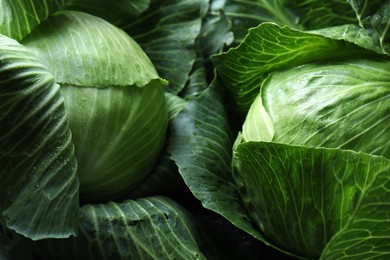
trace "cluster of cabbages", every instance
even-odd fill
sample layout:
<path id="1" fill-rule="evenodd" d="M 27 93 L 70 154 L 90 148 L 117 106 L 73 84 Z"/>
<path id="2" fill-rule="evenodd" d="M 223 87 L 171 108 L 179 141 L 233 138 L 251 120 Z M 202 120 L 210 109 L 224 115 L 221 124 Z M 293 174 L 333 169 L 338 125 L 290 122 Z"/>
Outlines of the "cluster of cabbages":
<path id="1" fill-rule="evenodd" d="M 277 259 L 390 259 L 390 0 L 309 1 L 233 0 L 68 0 L 56 1 L 0 0 L 0 258 L 13 259 Z"/>

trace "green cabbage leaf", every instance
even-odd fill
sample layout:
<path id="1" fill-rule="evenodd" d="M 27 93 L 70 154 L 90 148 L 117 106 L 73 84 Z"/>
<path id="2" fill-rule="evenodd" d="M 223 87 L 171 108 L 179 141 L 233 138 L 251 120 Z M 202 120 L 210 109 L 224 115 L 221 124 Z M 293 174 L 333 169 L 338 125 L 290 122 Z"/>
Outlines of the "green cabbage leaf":
<path id="1" fill-rule="evenodd" d="M 74 148 L 63 98 L 60 93 L 60 87 L 55 81 L 54 77 L 40 61 L 35 57 L 31 51 L 14 40 L 4 36 L 0 36 L 0 108 L 1 135 L 0 162 L 1 168 L 0 173 L 0 220 L 2 225 L 32 239 L 39 239 L 47 237 L 55 237 L 62 238 L 77 234 L 77 224 L 79 201 L 79 182 L 76 172 L 77 163 L 74 153 Z"/>

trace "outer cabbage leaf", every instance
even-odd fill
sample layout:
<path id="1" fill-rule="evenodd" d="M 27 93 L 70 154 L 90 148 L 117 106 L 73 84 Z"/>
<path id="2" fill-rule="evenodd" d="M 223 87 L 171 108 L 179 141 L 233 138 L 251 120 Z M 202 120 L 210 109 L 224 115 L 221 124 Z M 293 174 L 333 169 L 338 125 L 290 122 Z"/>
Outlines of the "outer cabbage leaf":
<path id="1" fill-rule="evenodd" d="M 168 110 L 168 116 L 170 121 L 174 119 L 185 107 L 187 105 L 187 101 L 184 99 L 174 94 L 167 92 L 165 92 L 165 97 L 167 102 Z"/>
<path id="2" fill-rule="evenodd" d="M 201 248 L 203 243 L 207 243 L 207 238 L 204 238 L 197 228 L 198 227 L 191 214 L 173 200 L 159 196 L 125 201 L 118 203 L 110 202 L 106 204 L 89 204 L 82 207 L 80 211 L 80 235 L 76 238 L 61 240 L 48 240 L 33 244 L 38 254 L 48 259 L 56 258 L 63 259 L 206 259 L 205 255 Z"/>
<path id="3" fill-rule="evenodd" d="M 213 11 L 210 7 L 208 14 L 204 19 L 201 32 L 199 36 L 199 40 L 201 45 L 202 52 L 204 59 L 208 62 L 211 56 L 215 54 L 219 53 L 226 47 L 231 45 L 234 39 L 233 31 L 232 33 L 231 29 L 232 25 L 231 22 L 226 15 L 222 9 L 217 12 Z"/>
<path id="4" fill-rule="evenodd" d="M 212 86 L 206 90 L 203 94 L 195 98 L 191 99 L 185 109 L 179 114 L 174 122 L 172 138 L 168 151 L 171 153 L 171 157 L 177 165 L 180 173 L 186 184 L 197 199 L 199 199 L 204 207 L 222 215 L 236 226 L 268 244 L 263 236 L 254 228 L 254 225 L 248 216 L 244 207 L 241 202 L 237 188 L 232 178 L 230 165 L 231 157 L 232 137 L 230 133 L 227 111 L 223 104 L 223 92 L 215 81 Z"/>
<path id="5" fill-rule="evenodd" d="M 139 43 L 150 58 L 157 70 L 160 76 L 169 81 L 169 89 L 177 94 L 184 88 L 196 58 L 196 52 L 195 41 L 199 34 L 201 29 L 202 19 L 206 13 L 208 6 L 208 0 L 152 0 L 149 8 L 138 19 L 127 24 L 121 27 Z"/>
<path id="6" fill-rule="evenodd" d="M 330 0 L 326 1 L 312 0 L 286 0 L 282 2 L 284 2 L 286 7 L 294 13 L 298 17 L 299 25 L 305 30 L 309 30 L 325 28 L 343 25 L 346 24 L 359 24 L 354 11 L 348 3 L 348 1 L 342 0 Z"/>
<path id="7" fill-rule="evenodd" d="M 390 253 L 389 239 L 390 215 L 389 205 L 390 201 L 389 186 L 390 161 L 382 157 L 338 149 L 314 148 L 276 143 L 258 142 L 247 142 L 238 146 L 235 156 L 238 161 L 236 165 L 238 170 L 235 175 L 238 185 L 242 188 L 241 193 L 249 214 L 256 220 L 259 229 L 266 234 L 268 239 L 272 240 L 276 244 L 301 256 L 328 259 L 339 259 L 343 257 L 349 257 L 349 259 L 386 258 Z"/>
<path id="8" fill-rule="evenodd" d="M 193 65 L 193 67 L 186 85 L 184 89 L 178 94 L 181 96 L 187 98 L 201 94 L 207 87 L 214 75 L 213 65 L 212 64 L 210 58 L 213 54 L 219 53 L 226 47 L 230 45 L 233 39 L 233 35 L 231 31 L 231 24 L 230 22 L 222 10 L 216 14 L 210 9 L 209 9 L 207 14 L 203 20 L 200 34 L 197 39 L 195 44 L 196 50 L 196 59 Z"/>
<path id="9" fill-rule="evenodd" d="M 220 206 L 221 209 L 229 209 L 229 211 L 236 207 L 240 209 L 241 207 L 239 203 L 229 202 L 234 196 L 234 185 L 229 183 L 230 176 L 229 172 L 231 155 L 230 152 L 232 139 L 229 128 L 226 111 L 223 105 L 222 100 L 221 91 L 214 88 L 210 88 L 198 97 L 190 100 L 184 110 L 180 112 L 173 122 L 171 142 L 168 150 L 171 154 L 171 158 L 175 161 L 179 168 L 180 173 L 183 177 L 187 185 L 197 198 L 201 200 L 204 206 L 212 209 L 212 204 L 217 204 L 217 200 L 225 201 L 225 205 Z"/>
<path id="10" fill-rule="evenodd" d="M 17 0 L 19 1 L 11 0 L 0 0 L 0 34 L 2 34 L 20 41 L 42 22 L 48 18 L 51 14 L 61 9 L 65 4 L 69 0 Z"/>
<path id="11" fill-rule="evenodd" d="M 365 29 L 367 32 L 373 39 L 378 47 L 380 47 L 384 53 L 390 54 L 390 1 L 388 0 L 382 1 L 384 0 L 347 0 L 355 12 L 358 20 L 361 27 Z"/>
<path id="12" fill-rule="evenodd" d="M 389 20 L 390 6 L 390 1 L 375 0 L 371 1 L 363 0 L 339 0 L 319 1 L 305 0 L 301 1 L 291 0 L 251 0 L 247 1 L 227 0 L 216 0 L 211 3 L 212 10 L 216 13 L 219 9 L 224 10 L 233 23 L 233 30 L 235 38 L 233 46 L 237 46 L 245 37 L 249 29 L 263 22 L 272 22 L 282 26 L 287 25 L 289 28 L 301 30 L 314 30 L 325 29 L 323 33 L 327 35 L 327 30 L 332 27 L 340 27 L 348 28 L 348 33 L 357 35 L 359 39 L 369 37 L 374 44 L 369 48 L 379 50 L 378 53 L 384 53 L 389 54 L 389 33 L 390 24 Z M 342 29 L 336 29 L 332 34 L 336 37 L 342 39 L 348 36 L 342 34 Z"/>
<path id="13" fill-rule="evenodd" d="M 219 78 L 222 84 L 227 88 L 237 110 L 241 112 L 246 112 L 258 93 L 261 85 L 264 80 L 272 71 L 284 70 L 292 67 L 322 59 L 339 59 L 343 57 L 364 55 L 368 52 L 350 43 L 331 39 L 322 36 L 290 29 L 286 27 L 281 27 L 272 23 L 264 23 L 256 27 L 251 29 L 248 35 L 238 48 L 232 48 L 226 52 L 212 57 Z"/>
<path id="14" fill-rule="evenodd" d="M 207 76 L 206 75 L 207 72 L 205 66 L 205 62 L 200 44 L 199 40 L 197 40 L 197 45 L 196 43 L 197 48 L 196 59 L 193 65 L 193 67 L 189 75 L 188 80 L 185 86 L 181 92 L 179 94 L 182 98 L 187 99 L 191 98 L 191 97 L 200 95 L 207 87 L 208 86 L 206 80 Z"/>
<path id="15" fill-rule="evenodd" d="M 102 18 L 116 26 L 121 27 L 121 25 L 125 24 L 132 20 L 136 19 L 149 7 L 151 0 L 134 0 L 130 1 L 126 0 L 117 0 L 113 1 L 101 0 L 70 0 L 65 7 L 65 9 L 70 10 L 77 10 L 92 14 Z"/>
<path id="16" fill-rule="evenodd" d="M 361 30 L 357 30 L 354 34 L 357 33 L 357 37 L 363 37 L 358 34 L 368 35 L 375 44 L 375 46 L 381 50 L 380 53 L 384 53 L 389 54 L 390 28 L 390 1 L 386 0 L 350 0 L 344 1 L 340 0 L 324 1 L 314 1 L 309 0 L 305 1 L 287 1 L 286 5 L 297 14 L 304 29 L 308 30 L 326 28 L 338 26 L 345 26 L 350 28 L 358 28 L 350 25 L 359 25 Z"/>
<path id="17" fill-rule="evenodd" d="M 11 39 L 0 35 L 0 122 L 1 126 L 0 133 L 0 221 L 3 226 L 31 239 L 58 238 L 68 237 L 77 233 L 77 223 L 79 202 L 78 189 L 79 182 L 76 173 L 76 163 L 73 145 L 63 98 L 60 93 L 59 85 L 55 83 L 53 75 L 49 73 L 45 66 L 28 49 Z"/>
<path id="18" fill-rule="evenodd" d="M 257 26 L 263 22 L 272 22 L 283 26 L 284 25 L 298 29 L 302 27 L 298 23 L 298 17 L 285 6 L 285 0 L 249 0 L 245 1 L 239 0 L 211 0 L 211 13 L 217 15 L 222 10 L 231 21 L 232 23 L 232 30 L 234 37 L 234 41 L 232 45 L 236 46 L 244 39 L 248 32 L 248 29 Z"/>
<path id="19" fill-rule="evenodd" d="M 363 28 L 357 25 L 353 24 L 349 24 L 345 25 L 338 26 L 315 30 L 311 30 L 310 33 L 321 35 L 332 39 L 339 40 L 343 40 L 357 45 L 368 50 L 374 51 L 379 54 L 385 54 L 384 50 L 377 44 L 375 39 L 369 35 L 369 33 Z"/>

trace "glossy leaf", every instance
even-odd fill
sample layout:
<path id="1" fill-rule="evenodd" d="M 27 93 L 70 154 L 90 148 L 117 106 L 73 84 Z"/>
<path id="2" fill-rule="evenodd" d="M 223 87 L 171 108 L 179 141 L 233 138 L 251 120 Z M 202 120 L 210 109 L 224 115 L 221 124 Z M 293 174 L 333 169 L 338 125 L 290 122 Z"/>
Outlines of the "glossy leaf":
<path id="1" fill-rule="evenodd" d="M 351 257 L 355 259 L 372 257 L 381 258 L 386 258 L 390 251 L 389 238 L 389 206 L 390 198 L 387 187 L 389 182 L 390 161 L 382 157 L 337 149 L 315 148 L 274 143 L 260 142 L 249 142 L 239 145 L 237 150 L 238 168 L 235 177 L 242 190 L 243 200 L 249 213 L 256 222 L 259 229 L 278 245 L 299 255 L 316 259 L 322 255 L 323 259 L 339 259 L 343 257 Z"/>
<path id="2" fill-rule="evenodd" d="M 173 200 L 159 196 L 125 201 L 120 203 L 110 202 L 106 204 L 89 204 L 82 207 L 80 214 L 80 235 L 76 238 L 64 240 L 49 240 L 33 245 L 45 259 L 57 258 L 64 259 L 207 259 L 199 246 L 203 243 L 202 234 L 197 231 L 193 216 Z"/>
<path id="3" fill-rule="evenodd" d="M 384 156 L 390 159 L 390 127 L 388 123 L 390 119 L 390 61 L 384 60 L 349 59 L 342 62 L 307 64 L 283 72 L 273 73 L 263 84 L 261 94 L 264 106 L 268 113 L 276 133 L 271 141 L 299 145 L 346 149 Z M 261 119 L 257 118 L 259 132 L 263 132 L 264 128 L 260 127 Z M 254 139 L 246 139 L 250 141 Z"/>
<path id="4" fill-rule="evenodd" d="M 209 89 L 202 95 L 191 100 L 183 111 L 177 116 L 172 129 L 172 136 L 169 150 L 172 155 L 171 157 L 177 164 L 180 172 L 188 186 L 203 203 L 208 208 L 210 203 L 215 203 L 215 194 L 222 193 L 226 189 L 234 189 L 234 186 L 228 183 L 229 175 L 229 161 L 231 157 L 229 150 L 231 146 L 231 137 L 229 134 L 226 112 L 216 89 Z M 211 183 L 210 187 L 205 183 Z M 209 181 L 203 178 L 209 178 Z"/>
<path id="5" fill-rule="evenodd" d="M 223 85 L 227 88 L 235 103 L 236 108 L 241 112 L 246 112 L 258 93 L 261 85 L 271 72 L 280 70 L 284 70 L 292 67 L 322 59 L 339 59 L 346 56 L 350 56 L 365 55 L 364 51 L 356 46 L 348 43 L 327 38 L 322 36 L 290 29 L 286 27 L 281 27 L 275 24 L 269 23 L 264 23 L 259 26 L 250 30 L 249 34 L 238 48 L 232 48 L 227 52 L 214 56 L 212 59 L 216 67 L 217 73 Z"/>
<path id="6" fill-rule="evenodd" d="M 0 186 L 0 222 L 7 228 L 32 239 L 57 238 L 68 237 L 77 233 L 77 224 L 79 201 L 78 187 L 79 183 L 76 173 L 76 163 L 73 145 L 63 98 L 60 93 L 59 86 L 47 69 L 29 50 L 15 41 L 4 36 L 0 36 L 0 125 Z"/>
<path id="7" fill-rule="evenodd" d="M 237 188 L 233 181 L 230 169 L 232 140 L 229 128 L 227 113 L 222 101 L 223 93 L 216 84 L 198 97 L 190 100 L 186 108 L 179 114 L 174 122 L 169 150 L 172 159 L 176 163 L 183 178 L 186 184 L 197 199 L 201 201 L 204 207 L 222 215 L 235 225 L 246 231 L 256 237 L 262 238 L 261 234 L 253 228 L 253 223 L 248 217 L 240 200 Z"/>
<path id="8" fill-rule="evenodd" d="M 178 94 L 182 97 L 186 99 L 190 99 L 191 97 L 195 97 L 202 94 L 208 86 L 207 80 L 208 80 L 207 74 L 211 74 L 211 72 L 206 71 L 207 63 L 204 58 L 203 54 L 203 50 L 199 38 L 196 45 L 197 46 L 196 59 L 193 65 L 192 71 L 190 72 L 189 77 L 185 88 Z"/>
<path id="9" fill-rule="evenodd" d="M 174 94 L 167 92 L 165 92 L 165 96 L 167 104 L 168 110 L 169 120 L 173 120 L 185 107 L 187 105 L 187 101 L 184 99 Z"/>

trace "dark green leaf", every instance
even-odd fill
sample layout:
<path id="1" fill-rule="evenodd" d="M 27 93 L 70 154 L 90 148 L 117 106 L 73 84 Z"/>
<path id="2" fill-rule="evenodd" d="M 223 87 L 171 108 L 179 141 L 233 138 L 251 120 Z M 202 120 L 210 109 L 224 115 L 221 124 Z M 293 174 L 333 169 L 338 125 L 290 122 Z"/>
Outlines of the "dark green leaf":
<path id="1" fill-rule="evenodd" d="M 254 142 L 248 142 L 239 145 L 237 150 L 238 168 L 235 177 L 238 184 L 241 188 L 243 200 L 250 215 L 256 221 L 258 229 L 276 244 L 289 251 L 302 256 L 317 258 L 322 255 L 323 259 L 339 259 L 347 256 L 353 259 L 366 259 L 373 256 L 379 259 L 386 259 L 390 251 L 390 234 L 389 230 L 390 222 L 390 200 L 389 185 L 390 161 L 381 157 L 337 149 L 313 148 L 274 143 Z"/>
<path id="2" fill-rule="evenodd" d="M 89 13 L 102 18 L 115 25 L 119 27 L 137 18 L 149 7 L 151 0 L 117 0 L 113 1 L 101 0 L 70 0 L 64 9 L 71 10 L 77 10 Z"/>
<path id="3" fill-rule="evenodd" d="M 172 155 L 171 158 L 175 161 L 184 180 L 196 198 L 200 200 L 204 207 L 220 214 L 226 218 L 235 225 L 261 240 L 265 241 L 262 235 L 255 229 L 243 206 L 236 187 L 233 181 L 230 166 L 231 159 L 232 139 L 228 123 L 228 115 L 223 103 L 223 93 L 215 82 L 208 90 L 198 97 L 191 99 L 185 109 L 179 114 L 174 122 L 173 132 L 169 150 Z"/>
<path id="4" fill-rule="evenodd" d="M 180 96 L 186 99 L 200 95 L 206 89 L 208 85 L 207 80 L 206 61 L 204 60 L 203 51 L 200 45 L 199 38 L 197 41 L 196 47 L 197 45 L 196 59 L 186 85 L 184 89 L 179 93 Z"/>
<path id="5" fill-rule="evenodd" d="M 68 237 L 77 233 L 78 201 L 78 187 L 79 183 L 76 173 L 76 164 L 73 145 L 63 98 L 60 94 L 58 85 L 54 82 L 54 78 L 33 54 L 15 41 L 3 36 L 0 36 L 0 170 L 0 221 L 4 226 L 32 239 L 57 238 Z"/>
<path id="6" fill-rule="evenodd" d="M 176 118 L 173 123 L 171 143 L 169 149 L 172 158 L 178 166 L 179 170 L 185 181 L 197 198 L 200 199 L 207 208 L 221 198 L 218 198 L 218 193 L 225 197 L 224 201 L 228 202 L 231 198 L 229 194 L 232 189 L 234 194 L 234 186 L 229 184 L 230 172 L 229 174 L 231 154 L 230 152 L 231 146 L 231 137 L 227 121 L 227 117 L 220 93 L 216 88 L 210 88 L 199 97 L 191 99 L 186 107 Z"/>
<path id="7" fill-rule="evenodd" d="M 89 204 L 82 207 L 80 214 L 80 232 L 79 237 L 65 240 L 48 240 L 32 245 L 38 250 L 38 254 L 48 259 L 148 259 L 207 259 L 200 247 L 204 241 L 196 223 L 187 211 L 173 200 L 159 196 L 125 201 L 121 203 L 110 202 L 106 204 Z"/>
<path id="8" fill-rule="evenodd" d="M 148 10 L 141 15 L 138 19 L 121 27 L 127 32 L 136 40 L 151 59 L 161 77 L 169 80 L 169 87 L 173 92 L 178 93 L 184 88 L 196 58 L 195 40 L 199 35 L 201 28 L 201 21 L 207 10 L 208 6 L 207 0 L 153 0 Z"/>
<path id="9" fill-rule="evenodd" d="M 195 60 L 195 39 L 199 36 L 201 25 L 201 21 L 207 10 L 208 6 L 207 0 L 165 0 L 161 1 L 155 0 L 120 1 L 112 3 L 105 1 L 79 0 L 73 0 L 66 8 L 84 11 L 103 18 L 123 29 L 140 44 L 143 49 L 151 59 L 160 76 L 168 80 L 170 91 L 177 93 L 183 89 L 188 79 L 189 74 Z"/>
<path id="10" fill-rule="evenodd" d="M 165 97 L 168 109 L 169 120 L 173 120 L 185 107 L 187 105 L 187 101 L 186 100 L 179 97 L 174 94 L 167 92 L 165 92 Z"/>
<path id="11" fill-rule="evenodd" d="M 231 22 L 226 15 L 222 9 L 217 12 L 210 11 L 203 21 L 202 29 L 199 38 L 204 59 L 208 61 L 212 55 L 219 53 L 226 47 L 231 45 L 234 37 L 230 27 L 232 27 Z"/>
<path id="12" fill-rule="evenodd" d="M 329 0 L 325 1 L 307 0 L 285 0 L 285 6 L 295 14 L 299 19 L 299 23 L 305 30 L 309 30 L 325 28 L 343 25 L 346 24 L 359 24 L 357 19 L 354 11 L 346 0 Z"/>
<path id="13" fill-rule="evenodd" d="M 228 52 L 217 55 L 212 58 L 217 70 L 217 74 L 233 98 L 235 105 L 240 112 L 246 112 L 258 93 L 261 85 L 264 80 L 272 71 L 284 70 L 296 66 L 322 59 L 339 59 L 346 56 L 355 56 L 366 54 L 362 49 L 352 44 L 327 38 L 313 34 L 290 29 L 286 27 L 281 27 L 275 24 L 269 23 L 264 23 L 259 26 L 250 30 L 248 35 L 238 48 L 232 48 Z"/>
<path id="14" fill-rule="evenodd" d="M 61 9 L 65 4 L 69 0 L 16 0 L 2 0 L 0 3 L 0 34 L 13 38 L 19 41 L 23 39 L 27 35 L 37 26 L 43 21 L 47 19 L 51 14 Z"/>
<path id="15" fill-rule="evenodd" d="M 333 27 L 310 31 L 310 33 L 325 36 L 325 37 L 337 40 L 343 40 L 348 42 L 353 43 L 361 47 L 375 52 L 379 54 L 385 54 L 384 50 L 378 45 L 375 39 L 368 34 L 367 30 L 357 25 L 353 24 L 346 24 L 348 25 L 337 26 Z M 376 54 L 372 54 L 373 57 Z"/>
<path id="16" fill-rule="evenodd" d="M 211 12 L 217 16 L 221 9 L 232 22 L 232 29 L 234 36 L 233 46 L 236 46 L 246 37 L 249 28 L 256 27 L 263 22 L 272 22 L 282 26 L 286 25 L 292 28 L 301 29 L 301 26 L 297 23 L 299 22 L 298 17 L 285 6 L 285 0 L 213 0 L 211 3 Z"/>
<path id="17" fill-rule="evenodd" d="M 390 1 L 388 0 L 382 1 L 384 0 L 347 0 L 350 4 L 355 12 L 360 24 L 374 40 L 378 47 L 380 47 L 384 53 L 390 54 Z"/>

